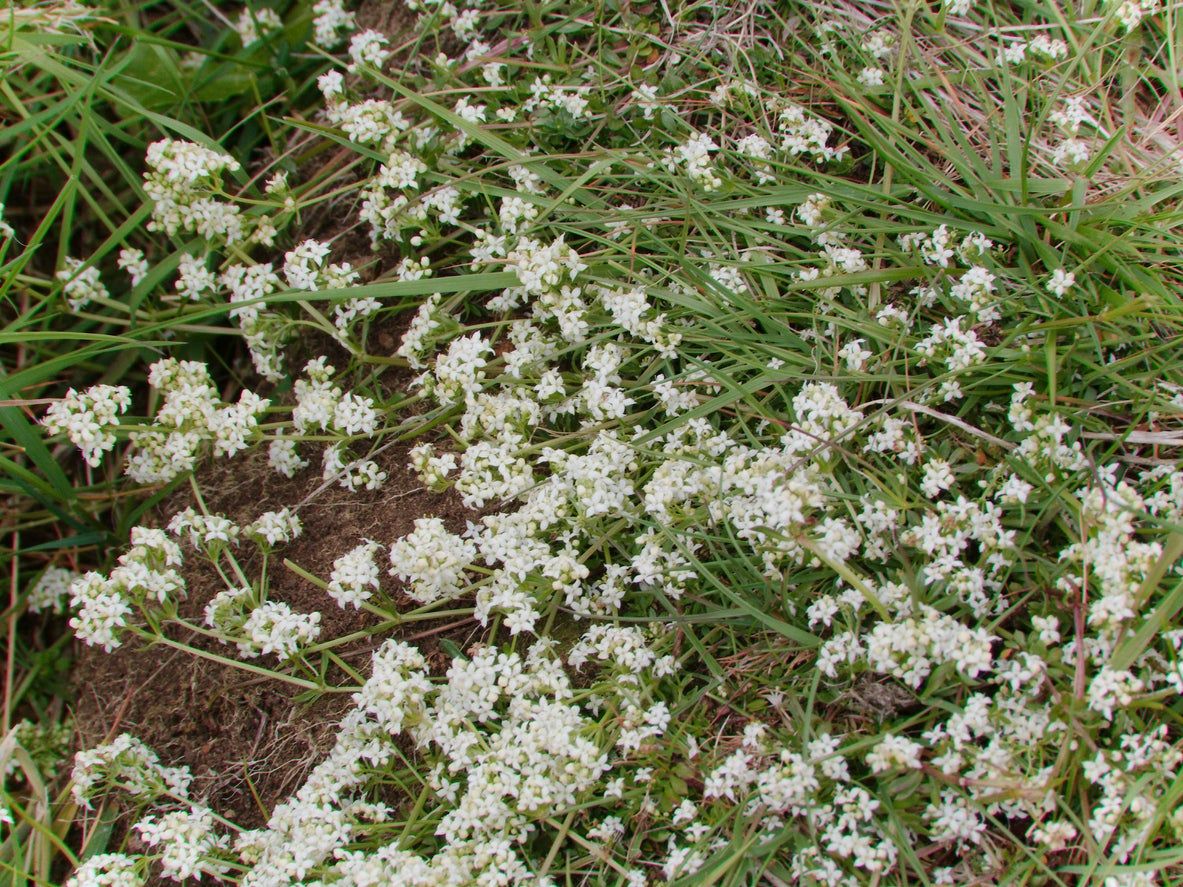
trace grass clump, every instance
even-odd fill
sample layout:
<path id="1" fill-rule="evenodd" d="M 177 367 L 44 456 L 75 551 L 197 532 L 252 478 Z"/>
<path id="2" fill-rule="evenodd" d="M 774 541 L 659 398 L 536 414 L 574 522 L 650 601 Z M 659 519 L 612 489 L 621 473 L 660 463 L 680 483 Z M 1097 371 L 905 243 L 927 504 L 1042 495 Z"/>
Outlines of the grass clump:
<path id="1" fill-rule="evenodd" d="M 263 825 L 231 821 L 189 771 L 126 734 L 76 755 L 69 796 L 80 809 L 126 810 L 123 840 L 88 844 L 96 821 L 45 794 L 8 839 L 14 873 L 31 834 L 51 834 L 77 885 L 200 877 L 238 884 L 1173 883 L 1179 866 L 1179 579 L 1183 389 L 1179 357 L 1178 150 L 1162 130 L 1174 89 L 1174 8 L 1113 2 L 1071 14 L 1048 4 L 587 4 L 415 4 L 395 23 L 323 2 L 242 15 L 235 36 L 198 29 L 208 65 L 228 55 L 276 95 L 285 70 L 254 65 L 259 40 L 287 41 L 304 72 L 246 134 L 213 118 L 138 139 L 123 212 L 95 197 L 113 232 L 85 259 L 65 247 L 34 282 L 46 350 L 5 377 L 77 390 L 9 406 L 21 454 L 9 474 L 29 502 L 26 532 L 79 520 L 71 445 L 103 476 L 100 512 L 118 546 L 67 538 L 77 577 L 46 573 L 25 598 L 65 608 L 79 640 L 109 650 L 154 643 L 279 683 L 299 702 L 341 694 L 352 703 L 324 756 L 290 795 L 261 799 Z M 285 556 L 316 493 L 238 522 L 208 507 L 200 465 L 262 451 L 277 474 L 365 494 L 388 485 L 396 446 L 426 488 L 454 491 L 469 512 L 464 523 L 424 512 L 402 538 L 341 538 L 332 564 L 302 565 Z M 419 645 L 457 620 L 480 627 L 477 643 Z M 323 606 L 292 606 L 277 576 L 323 591 Z M 185 606 L 197 573 L 218 579 L 199 612 Z M 363 630 L 331 631 L 335 607 L 364 613 Z M 94 367 L 100 345 L 125 356 L 117 373 Z"/>

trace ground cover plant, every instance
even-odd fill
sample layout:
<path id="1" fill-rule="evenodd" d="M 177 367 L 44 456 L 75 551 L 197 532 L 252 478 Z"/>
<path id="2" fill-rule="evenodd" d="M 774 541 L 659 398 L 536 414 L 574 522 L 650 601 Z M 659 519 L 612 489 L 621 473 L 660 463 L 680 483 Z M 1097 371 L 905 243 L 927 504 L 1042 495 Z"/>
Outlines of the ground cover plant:
<path id="1" fill-rule="evenodd" d="M 250 885 L 679 884 L 1168 884 L 1182 881 L 1182 405 L 1177 8 L 1161 2 L 553 3 L 315 2 L 269 6 L 47 4 L 11 9 L 4 24 L 0 260 L 6 322 L 0 419 L 9 577 L 0 859 L 11 884 L 130 885 L 193 881 Z"/>

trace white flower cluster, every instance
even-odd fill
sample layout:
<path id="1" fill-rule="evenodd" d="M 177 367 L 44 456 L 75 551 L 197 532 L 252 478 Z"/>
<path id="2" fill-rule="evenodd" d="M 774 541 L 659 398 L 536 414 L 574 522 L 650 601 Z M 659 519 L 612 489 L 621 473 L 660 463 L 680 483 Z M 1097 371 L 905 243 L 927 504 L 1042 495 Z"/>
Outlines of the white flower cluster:
<path id="1" fill-rule="evenodd" d="M 586 267 L 575 250 L 565 243 L 565 238 L 561 236 L 545 246 L 539 241 L 524 237 L 520 239 L 506 257 L 506 267 L 516 274 L 524 291 L 528 294 L 538 296 L 548 295 L 566 280 L 573 281 Z"/>
<path id="2" fill-rule="evenodd" d="M 282 28 L 283 24 L 277 12 L 273 9 L 265 7 L 253 8 L 249 6 L 243 8 L 235 22 L 234 28 L 244 47 L 251 45 L 270 34 Z"/>
<path id="3" fill-rule="evenodd" d="M 1183 756 L 1176 744 L 1169 742 L 1165 725 L 1149 732 L 1123 734 L 1115 745 L 1098 749 L 1095 756 L 1085 762 L 1083 772 L 1085 779 L 1092 785 L 1094 801 L 1087 824 L 1090 832 L 1116 861 L 1125 862 L 1145 843 L 1168 788 L 1179 772 Z M 1176 807 L 1168 816 L 1171 830 L 1177 838 L 1183 831 L 1183 818 Z M 1129 794 L 1136 783 L 1139 789 L 1133 794 Z"/>
<path id="4" fill-rule="evenodd" d="M 217 282 L 216 275 L 206 266 L 206 257 L 187 254 L 181 257 L 179 264 L 179 275 L 176 285 L 177 295 L 181 298 L 191 301 L 199 301 L 202 295 L 214 291 Z"/>
<path id="5" fill-rule="evenodd" d="M 1096 124 L 1085 103 L 1085 98 L 1081 96 L 1073 96 L 1065 99 L 1061 106 L 1053 110 L 1049 116 L 1049 121 L 1058 128 L 1065 137 L 1056 146 L 1052 154 L 1052 163 L 1059 169 L 1067 171 L 1076 171 L 1086 166 L 1092 155 L 1090 143 L 1078 137 L 1082 126 L 1087 123 L 1092 126 Z"/>
<path id="6" fill-rule="evenodd" d="M 1064 60 L 1068 55 L 1068 45 L 1064 40 L 1050 37 L 1046 34 L 1038 34 L 1029 41 L 1016 41 L 1008 43 L 999 53 L 1002 62 L 1013 65 L 1020 65 L 1030 59 L 1046 62 L 1054 62 Z"/>
<path id="7" fill-rule="evenodd" d="M 915 350 L 926 361 L 938 361 L 944 364 L 951 373 L 963 371 L 983 362 L 986 357 L 985 347 L 972 328 L 963 328 L 965 317 L 951 317 L 940 323 L 933 325 L 928 336 L 916 344 Z M 945 400 L 954 399 L 946 396 Z"/>
<path id="8" fill-rule="evenodd" d="M 325 242 L 309 239 L 298 244 L 284 254 L 283 274 L 289 286 L 297 290 L 314 291 L 326 288 L 345 288 L 357 280 L 358 274 L 349 263 L 325 263 L 331 251 L 330 245 Z"/>
<path id="9" fill-rule="evenodd" d="M 372 244 L 377 248 L 380 241 L 397 239 L 408 227 L 417 229 L 426 217 L 411 206 L 411 198 L 417 195 L 420 177 L 429 170 L 427 165 L 417 157 L 404 150 L 395 149 L 391 152 L 386 163 L 382 165 L 361 194 L 362 206 L 358 217 L 370 226 Z"/>
<path id="10" fill-rule="evenodd" d="M 530 98 L 523 103 L 522 110 L 528 113 L 538 114 L 539 109 L 549 109 L 556 112 L 563 112 L 578 120 L 589 115 L 588 87 L 571 85 L 553 85 L 551 75 L 547 74 L 534 80 L 530 87 Z"/>
<path id="11" fill-rule="evenodd" d="M 379 489 L 387 480 L 388 474 L 372 459 L 361 459 L 347 460 L 341 444 L 332 444 L 322 452 L 322 475 L 325 480 L 336 480 L 342 488 L 355 492 L 360 489 L 371 490 Z"/>
<path id="12" fill-rule="evenodd" d="M 486 340 L 478 332 L 467 336 L 455 339 L 450 344 L 446 353 L 439 355 L 434 366 L 432 393 L 443 402 L 452 403 L 474 400 L 479 392 L 481 384 L 485 376 L 484 369 L 492 349 Z"/>
<path id="13" fill-rule="evenodd" d="M 70 586 L 71 606 L 79 612 L 69 622 L 78 637 L 89 645 L 101 646 L 108 651 L 121 645 L 120 633 L 137 607 L 142 608 L 151 604 L 160 605 L 185 593 L 185 579 L 176 569 L 182 565 L 181 550 L 162 530 L 136 527 L 131 532 L 131 547 L 119 557 L 119 565 L 107 576 L 92 571 L 75 579 Z"/>
<path id="14" fill-rule="evenodd" d="M 171 517 L 167 527 L 168 531 L 179 538 L 183 538 L 194 548 L 212 554 L 220 551 L 226 547 L 237 545 L 241 534 L 241 528 L 224 515 L 200 513 L 191 507 L 187 507 Z"/>
<path id="15" fill-rule="evenodd" d="M 408 584 L 408 592 L 412 598 L 424 605 L 460 595 L 465 585 L 464 572 L 472 564 L 477 552 L 474 544 L 448 531 L 441 518 L 418 518 L 414 523 L 414 530 L 394 543 L 390 550 L 391 574 Z"/>
<path id="16" fill-rule="evenodd" d="M 133 287 L 138 285 L 147 275 L 149 268 L 147 260 L 142 250 L 130 247 L 126 247 L 121 249 L 117 259 L 117 266 L 127 272 Z"/>
<path id="17" fill-rule="evenodd" d="M 50 434 L 65 434 L 79 449 L 88 465 L 96 467 L 100 464 L 103 453 L 110 451 L 116 443 L 116 437 L 110 429 L 119 424 L 119 415 L 127 411 L 131 403 L 131 390 L 125 386 L 115 386 L 99 384 L 91 387 L 81 393 L 70 387 L 64 398 L 51 404 L 42 420 L 42 424 Z"/>
<path id="18" fill-rule="evenodd" d="M 26 605 L 29 611 L 35 613 L 48 611 L 61 614 L 64 610 L 70 593 L 70 587 L 78 575 L 71 570 L 51 565 L 43 571 L 26 593 Z"/>
<path id="19" fill-rule="evenodd" d="M 65 267 L 57 272 L 56 278 L 63 283 L 62 292 L 66 297 L 71 311 L 78 312 L 95 300 L 110 300 L 110 292 L 102 282 L 99 270 L 95 265 L 84 266 L 85 262 L 76 258 L 67 256 L 64 260 Z"/>
<path id="20" fill-rule="evenodd" d="M 548 883 L 532 853 L 577 854 L 633 887 L 657 878 L 692 880 L 733 850 L 735 833 L 784 855 L 783 878 L 832 885 L 917 876 L 908 842 L 935 846 L 951 865 L 930 874 L 935 883 L 974 883 L 1001 871 L 1024 833 L 1032 854 L 1079 850 L 1081 835 L 1117 862 L 1183 832 L 1183 819 L 1168 810 L 1181 759 L 1167 732 L 1138 727 L 1142 714 L 1183 690 L 1183 633 L 1151 631 L 1166 598 L 1154 580 L 1166 550 L 1161 530 L 1183 516 L 1183 471 L 1091 464 L 1087 423 L 1068 421 L 1078 379 L 1060 376 L 1045 397 L 1015 378 L 1024 362 L 1000 363 L 1040 340 L 1045 323 L 1007 329 L 1022 294 L 1070 313 L 1078 274 L 1048 265 L 1048 256 L 1084 272 L 1073 244 L 1049 244 L 1042 278 L 1012 266 L 1016 243 L 997 227 L 998 245 L 962 220 L 918 230 L 934 207 L 898 207 L 908 226 L 895 249 L 883 234 L 887 218 L 799 169 L 845 158 L 837 126 L 803 107 L 779 103 L 761 81 L 718 79 L 707 108 L 687 110 L 683 140 L 665 153 L 666 170 L 706 190 L 721 189 L 738 158 L 752 173 L 726 247 L 697 228 L 701 221 L 639 191 L 601 214 L 594 188 L 553 189 L 567 161 L 554 149 L 614 99 L 641 146 L 659 91 L 622 76 L 619 91 L 537 78 L 526 102 L 505 101 L 515 47 L 478 41 L 489 7 L 418 0 L 408 5 L 470 44 L 461 57 L 407 63 L 475 91 L 448 97 L 444 124 L 382 93 L 373 73 L 390 67 L 392 42 L 374 30 L 353 37 L 349 77 L 335 70 L 320 77 L 327 121 L 374 163 L 354 189 L 375 246 L 398 242 L 397 265 L 381 279 L 418 280 L 460 265 L 518 281 L 486 299 L 436 293 L 419 304 L 399 348 L 432 421 L 446 422 L 451 447 L 420 442 L 408 460 L 424 483 L 484 510 L 461 535 L 429 515 L 389 549 L 390 566 L 424 617 L 469 595 L 475 620 L 514 647 L 474 646 L 441 670 L 407 642 L 385 638 L 328 755 L 262 828 L 238 836 L 232 876 L 245 885 Z M 355 440 L 386 434 L 382 401 L 347 388 L 321 356 L 295 381 L 293 414 L 270 444 L 272 464 L 289 477 L 305 465 L 297 441 L 325 436 L 324 476 L 373 489 L 385 475 L 372 459 L 349 462 Z M 278 289 L 345 289 L 358 278 L 352 266 L 329 264 L 330 244 L 304 239 L 277 264 L 228 264 L 217 273 L 261 371 L 278 378 L 281 319 L 262 305 Z M 320 638 L 320 613 L 300 614 L 242 579 L 209 602 L 205 622 L 244 656 L 295 660 Z M 113 646 L 137 607 L 172 596 L 167 551 L 145 534 L 109 580 L 92 573 L 73 582 L 81 636 Z M 258 401 L 225 418 L 208 376 L 176 363 L 163 369 L 162 427 L 235 453 L 257 435 Z M 140 829 L 168 875 L 218 874 L 231 852 L 200 808 L 150 817 Z M 851 49 L 849 73 L 881 94 L 900 42 L 888 23 L 820 22 L 820 55 Z M 284 509 L 239 528 L 220 515 L 182 514 L 173 528 L 215 559 L 244 535 L 264 549 L 295 539 L 300 524 Z M 325 591 L 339 605 L 384 614 L 377 543 L 365 540 L 335 559 Z M 695 624 L 702 608 L 790 639 L 793 656 L 768 656 L 762 640 L 722 661 L 708 660 L 715 624 Z M 1048 119 L 1063 134 L 1054 161 L 1079 169 L 1091 151 L 1078 135 L 1099 119 L 1083 96 L 1066 98 Z M 757 692 L 770 715 L 797 720 L 798 662 L 815 681 L 802 730 L 733 720 Z M 1006 63 L 1057 63 L 1069 49 L 1033 26 L 1003 50 Z M 193 152 L 190 203 L 217 198 L 226 159 Z M 378 799 L 408 775 L 424 777 L 416 827 Z M 313 38 L 328 45 L 355 25 L 338 0 L 318 0 Z M 338 339 L 381 309 L 378 300 L 333 293 Z M 733 707 L 713 689 L 692 706 L 706 663 L 713 674 L 750 676 Z M 180 295 L 217 296 L 203 257 L 182 260 Z M 595 622 L 559 659 L 551 632 L 589 617 Z M 503 128 L 521 159 L 487 163 Z M 609 174 L 626 176 L 642 148 L 629 143 Z M 977 17 L 972 2 L 944 0 L 950 18 Z M 675 224 L 682 254 L 651 248 Z M 675 623 L 640 627 L 629 619 L 670 612 Z M 1093 787 L 1076 800 L 1059 789 L 1084 780 Z M 745 338 L 746 349 L 711 344 L 721 334 Z M 177 208 L 175 230 L 204 232 Z M 181 441 L 172 460 L 184 464 L 198 447 Z"/>
<path id="21" fill-rule="evenodd" d="M 163 767 L 155 752 L 133 736 L 123 733 L 111 742 L 76 754 L 72 776 L 74 800 L 89 809 L 93 801 L 116 791 L 126 793 L 146 804 L 160 803 L 164 805 L 189 804 L 189 793 L 192 777 L 187 767 Z M 218 877 L 226 873 L 228 867 L 217 858 L 228 849 L 229 837 L 215 834 L 214 814 L 206 807 L 194 806 L 187 809 L 174 809 L 159 816 L 149 815 L 132 826 L 147 848 L 160 848 L 156 855 L 163 877 L 177 882 L 210 874 Z M 76 870 L 67 884 L 79 887 L 140 887 L 145 883 L 147 871 L 142 859 L 122 854 L 100 854 L 92 857 Z"/>
<path id="22" fill-rule="evenodd" d="M 1099 633 L 1112 639 L 1137 615 L 1143 585 L 1149 573 L 1163 555 L 1161 542 L 1140 540 L 1135 516 L 1146 511 L 1144 500 L 1131 484 L 1120 482 L 1095 485 L 1078 491 L 1080 513 L 1085 529 L 1083 541 L 1066 547 L 1060 554 L 1061 562 L 1073 568 L 1071 573 L 1063 575 L 1058 583 L 1066 592 L 1073 593 L 1084 587 L 1090 587 L 1088 621 Z"/>
<path id="23" fill-rule="evenodd" d="M 355 73 L 361 72 L 367 67 L 380 71 L 385 65 L 391 54 L 387 38 L 379 32 L 370 28 L 355 35 L 351 38 L 348 50 L 351 61 L 350 70 Z"/>
<path id="24" fill-rule="evenodd" d="M 454 660 L 443 685 L 432 687 L 422 655 L 402 642 L 388 641 L 374 654 L 372 676 L 354 697 L 355 709 L 344 720 L 335 747 L 291 800 L 277 806 L 265 829 L 241 834 L 236 847 L 249 868 L 242 883 L 259 887 L 289 883 L 319 866 L 350 878 L 364 876 L 378 879 L 352 883 L 395 883 L 410 877 L 413 883 L 479 883 L 495 876 L 500 884 L 524 883 L 531 873 L 516 848 L 537 824 L 583 800 L 609 768 L 606 754 L 586 734 L 590 723 L 571 700 L 572 685 L 544 644 L 534 647 L 526 657 L 485 647 L 468 660 Z M 444 841 L 437 851 L 393 844 L 366 850 L 345 849 L 362 817 L 385 819 L 383 812 L 347 799 L 368 783 L 367 769 L 384 764 L 394 756 L 394 737 L 409 732 L 422 753 L 439 762 L 430 772 L 429 785 L 442 814 L 437 831 Z"/>
<path id="25" fill-rule="evenodd" d="M 918 253 L 926 264 L 948 269 L 951 261 L 958 255 L 959 251 L 954 244 L 953 233 L 943 224 L 929 231 L 919 231 L 898 235 L 897 241 L 901 249 L 909 253 Z"/>
<path id="26" fill-rule="evenodd" d="M 871 752 L 867 754 L 865 760 L 873 773 L 880 773 L 894 768 L 911 769 L 920 769 L 921 765 L 920 753 L 922 749 L 921 745 L 904 737 L 889 734 L 879 741 Z"/>
<path id="27" fill-rule="evenodd" d="M 282 358 L 279 351 L 286 338 L 286 328 L 278 315 L 267 311 L 264 302 L 266 297 L 282 289 L 282 283 L 270 262 L 248 264 L 230 263 L 225 266 L 217 280 L 227 290 L 232 307 L 228 315 L 238 323 L 250 352 L 256 371 L 271 381 L 282 380 Z"/>
<path id="28" fill-rule="evenodd" d="M 313 34 L 312 41 L 323 49 L 330 50 L 340 45 L 346 33 L 357 28 L 355 15 L 345 8 L 344 0 L 316 0 L 312 8 L 313 16 Z"/>
<path id="29" fill-rule="evenodd" d="M 646 671 L 654 678 L 662 678 L 674 673 L 678 667 L 675 658 L 670 654 L 660 655 L 655 651 L 648 635 L 663 637 L 669 633 L 669 628 L 656 627 L 647 631 L 637 627 L 621 627 L 604 624 L 597 624 L 590 627 L 567 654 L 567 663 L 578 672 L 589 662 L 611 665 L 620 680 L 635 684 Z"/>
<path id="30" fill-rule="evenodd" d="M 1104 5 L 1110 7 L 1115 7 L 1115 16 L 1117 20 L 1126 31 L 1133 30 L 1148 16 L 1158 13 L 1162 7 L 1161 0 L 1105 0 Z"/>
<path id="31" fill-rule="evenodd" d="M 119 564 L 107 577 L 93 571 L 75 579 L 69 587 L 73 606 L 79 612 L 69 621 L 77 636 L 86 643 L 110 650 L 122 644 L 122 632 L 136 613 L 174 614 L 176 600 L 185 594 L 185 580 L 179 569 L 184 565 L 181 547 L 162 530 L 137 527 L 132 530 L 130 547 L 119 558 Z M 220 633 L 222 641 L 237 644 L 242 656 L 257 656 L 273 653 L 285 661 L 318 638 L 320 614 L 299 615 L 282 602 L 260 601 L 250 586 L 221 591 L 205 609 L 206 624 Z M 201 514 L 188 507 L 171 518 L 167 531 L 185 539 L 213 562 L 238 543 L 240 536 L 247 536 L 264 551 L 297 538 L 301 531 L 300 522 L 289 508 L 263 514 L 243 529 L 222 515 Z"/>
<path id="32" fill-rule="evenodd" d="M 98 853 L 88 857 L 80 863 L 65 883 L 65 887 L 143 887 L 147 880 L 147 873 L 136 858 L 120 853 Z"/>
<path id="33" fill-rule="evenodd" d="M 375 145 L 387 151 L 393 150 L 402 134 L 410 125 L 408 120 L 387 101 L 368 99 L 352 104 L 343 97 L 343 81 L 340 72 L 335 71 L 321 76 L 320 86 L 329 104 L 326 110 L 326 117 L 332 123 L 340 127 L 350 140 L 362 145 Z"/>
<path id="34" fill-rule="evenodd" d="M 881 805 L 864 789 L 851 783 L 848 765 L 834 736 L 822 733 L 798 751 L 785 747 L 773 754 L 761 749 L 758 743 L 746 742 L 706 775 L 703 787 L 703 800 L 743 805 L 745 815 L 757 818 L 758 831 L 769 841 L 786 828 L 785 815 L 798 819 L 797 825 L 815 835 L 815 842 L 793 856 L 792 869 L 796 877 L 807 883 L 839 884 L 851 882 L 838 865 L 845 860 L 871 878 L 892 868 L 900 851 L 877 814 Z"/>
<path id="35" fill-rule="evenodd" d="M 841 160 L 849 150 L 846 146 L 832 147 L 828 144 L 835 128 L 829 122 L 812 116 L 799 105 L 789 104 L 779 112 L 777 119 L 777 128 L 776 135 L 780 137 L 781 149 L 791 156 L 805 155 L 817 162 L 829 162 Z"/>
<path id="36" fill-rule="evenodd" d="M 135 432 L 131 436 L 133 450 L 128 459 L 126 473 L 138 483 L 166 483 L 195 468 L 202 443 L 212 442 L 215 455 L 231 456 L 246 448 L 257 429 L 258 417 L 269 405 L 269 401 L 245 389 L 236 404 L 223 404 L 204 363 L 167 358 L 156 362 L 150 367 L 149 382 L 164 397 L 155 417 L 156 424 L 168 430 Z"/>
<path id="37" fill-rule="evenodd" d="M 964 677 L 972 679 L 989 670 L 993 661 L 991 650 L 992 636 L 983 628 L 971 628 L 931 608 L 925 608 L 920 616 L 877 623 L 865 637 L 867 663 L 875 671 L 894 676 L 914 687 L 919 688 L 936 664 L 949 663 Z"/>
<path id="38" fill-rule="evenodd" d="M 237 204 L 219 199 L 222 173 L 239 171 L 241 165 L 230 156 L 194 143 L 175 139 L 162 139 L 149 145 L 146 156 L 147 171 L 144 177 L 144 190 L 153 203 L 149 230 L 160 230 L 172 235 L 182 232 L 194 232 L 208 239 L 221 239 L 230 245 L 245 240 L 247 228 Z"/>
<path id="39" fill-rule="evenodd" d="M 695 133 L 684 143 L 669 151 L 663 161 L 669 171 L 683 170 L 690 180 L 698 184 L 706 191 L 718 190 L 724 184 L 712 162 L 712 155 L 719 150 L 718 145 L 707 133 Z"/>
<path id="40" fill-rule="evenodd" d="M 233 637 L 240 654 L 250 658 L 272 654 L 281 660 L 291 659 L 304 647 L 316 641 L 320 635 L 321 613 L 300 614 L 295 612 L 285 602 L 265 601 L 252 609 L 246 619 L 237 630 L 220 626 L 225 633 Z"/>
<path id="41" fill-rule="evenodd" d="M 1080 471 L 1087 463 L 1080 440 L 1068 441 L 1068 436 L 1074 430 L 1060 414 L 1052 412 L 1036 414 L 1029 402 L 1034 394 L 1034 386 L 1030 383 L 1017 383 L 1014 387 L 1007 415 L 1013 429 L 1026 435 L 1020 442 L 1017 452 L 1025 462 L 1042 475 L 1047 482 L 1053 482 L 1060 473 Z"/>
<path id="42" fill-rule="evenodd" d="M 204 616 L 206 624 L 217 633 L 222 642 L 236 646 L 240 656 L 247 658 L 274 655 L 281 661 L 288 661 L 297 656 L 303 648 L 315 642 L 321 636 L 320 613 L 302 614 L 294 611 L 283 601 L 260 601 L 254 589 L 249 586 L 224 589 L 207 604 Z"/>
<path id="43" fill-rule="evenodd" d="M 396 352 L 398 356 L 406 359 L 412 368 L 422 370 L 426 365 L 422 359 L 426 354 L 430 346 L 429 336 L 444 325 L 444 319 L 440 316 L 442 296 L 438 294 L 433 294 L 421 304 L 412 318 Z"/>
<path id="44" fill-rule="evenodd" d="M 306 378 L 298 379 L 293 387 L 297 401 L 292 411 L 292 424 L 297 433 L 304 434 L 312 430 L 329 431 L 343 438 L 326 447 L 322 454 L 323 475 L 326 481 L 335 479 L 345 489 L 377 489 L 388 477 L 373 459 L 347 460 L 346 444 L 349 438 L 372 436 L 377 429 L 379 415 L 372 398 L 344 392 L 333 381 L 334 369 L 323 356 L 308 362 L 305 368 Z M 271 461 L 278 471 L 289 476 L 305 464 L 296 452 L 294 441 L 283 439 L 272 444 Z"/>
<path id="45" fill-rule="evenodd" d="M 458 466 L 455 453 L 447 452 L 437 455 L 434 446 L 428 442 L 414 446 L 408 453 L 410 467 L 415 471 L 420 480 L 427 488 L 437 491 L 445 489 L 450 475 Z"/>
<path id="46" fill-rule="evenodd" d="M 287 506 L 277 511 L 266 511 L 244 528 L 245 534 L 255 540 L 261 547 L 270 548 L 280 544 L 288 544 L 302 534 L 302 524 L 296 514 Z"/>
<path id="47" fill-rule="evenodd" d="M 106 793 L 117 790 L 149 802 L 162 795 L 167 795 L 177 799 L 187 799 L 192 777 L 187 767 L 164 767 L 155 752 L 138 739 L 124 732 L 110 742 L 88 750 L 79 751 L 75 756 L 72 777 L 72 794 L 77 803 L 89 809 L 92 801 Z"/>
<path id="48" fill-rule="evenodd" d="M 351 605 L 355 608 L 360 608 L 363 603 L 371 598 L 380 585 L 379 568 L 374 557 L 381 546 L 374 541 L 366 541 L 335 560 L 333 566 L 327 593 L 343 608 Z"/>
<path id="49" fill-rule="evenodd" d="M 195 807 L 189 810 L 176 810 L 157 816 L 148 816 L 135 823 L 133 827 L 148 848 L 159 848 L 159 859 L 161 876 L 176 881 L 184 881 L 193 878 L 200 880 L 205 873 L 217 878 L 227 872 L 228 866 L 211 863 L 218 853 L 229 847 L 229 836 L 216 834 L 212 812 L 207 808 Z"/>

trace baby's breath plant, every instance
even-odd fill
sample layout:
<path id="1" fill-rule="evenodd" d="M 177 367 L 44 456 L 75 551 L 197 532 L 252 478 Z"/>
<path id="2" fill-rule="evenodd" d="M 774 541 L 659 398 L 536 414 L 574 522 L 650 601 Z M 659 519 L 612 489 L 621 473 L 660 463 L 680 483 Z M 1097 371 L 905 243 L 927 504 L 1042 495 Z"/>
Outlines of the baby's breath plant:
<path id="1" fill-rule="evenodd" d="M 242 10 L 226 21 L 226 39 L 249 54 L 307 23 L 310 102 L 264 124 L 269 152 L 211 128 L 173 127 L 145 144 L 127 230 L 144 230 L 113 263 L 111 237 L 87 256 L 61 245 L 50 285 L 72 317 L 160 337 L 135 392 L 105 374 L 69 388 L 10 428 L 51 487 L 73 450 L 125 495 L 188 486 L 193 505 L 129 526 L 118 561 L 69 578 L 44 569 L 28 598 L 51 610 L 68 585 L 75 635 L 96 648 L 156 643 L 273 681 L 305 699 L 337 693 L 350 703 L 322 760 L 251 829 L 191 790 L 192 776 L 127 734 L 76 755 L 72 784 L 77 805 L 103 798 L 131 810 L 133 841 L 77 860 L 71 884 L 137 884 L 152 874 L 251 885 L 1100 883 L 1108 886 L 1172 883 L 1179 871 L 1180 518 L 1183 499 L 1177 243 L 1179 150 L 1161 125 L 1178 84 L 1170 48 L 1177 12 L 1158 3 L 1113 3 L 1086 10 L 984 3 L 781 4 L 408 3 L 406 33 L 379 29 L 343 3 Z M 335 562 L 314 568 L 284 556 L 303 528 L 300 501 L 239 524 L 208 509 L 197 472 L 204 460 L 264 450 L 276 475 L 354 492 L 389 490 L 383 453 L 398 443 L 422 486 L 455 494 L 468 519 L 418 514 L 402 537 L 345 538 Z M 479 625 L 478 641 L 431 659 L 413 630 L 460 616 Z M 228 388 L 216 362 L 193 359 L 187 338 L 239 341 L 251 363 Z M 199 623 L 182 615 L 189 569 L 199 561 L 220 583 Z M 322 609 L 292 607 L 271 580 L 283 568 L 325 596 Z M 373 617 L 363 631 L 330 637 L 324 615 L 340 606 Z M 346 661 L 347 645 L 368 641 L 369 664 Z"/>

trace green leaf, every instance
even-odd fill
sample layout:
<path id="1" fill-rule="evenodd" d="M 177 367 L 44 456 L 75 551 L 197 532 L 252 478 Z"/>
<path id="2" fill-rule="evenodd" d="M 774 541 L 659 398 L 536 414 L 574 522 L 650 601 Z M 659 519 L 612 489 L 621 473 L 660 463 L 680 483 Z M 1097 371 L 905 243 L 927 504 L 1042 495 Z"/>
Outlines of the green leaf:
<path id="1" fill-rule="evenodd" d="M 15 406 L 2 406 L 0 410 L 0 424 L 49 483 L 63 502 L 74 502 L 75 494 L 71 483 L 58 463 L 53 457 L 38 430 L 34 428 L 20 409 Z"/>

